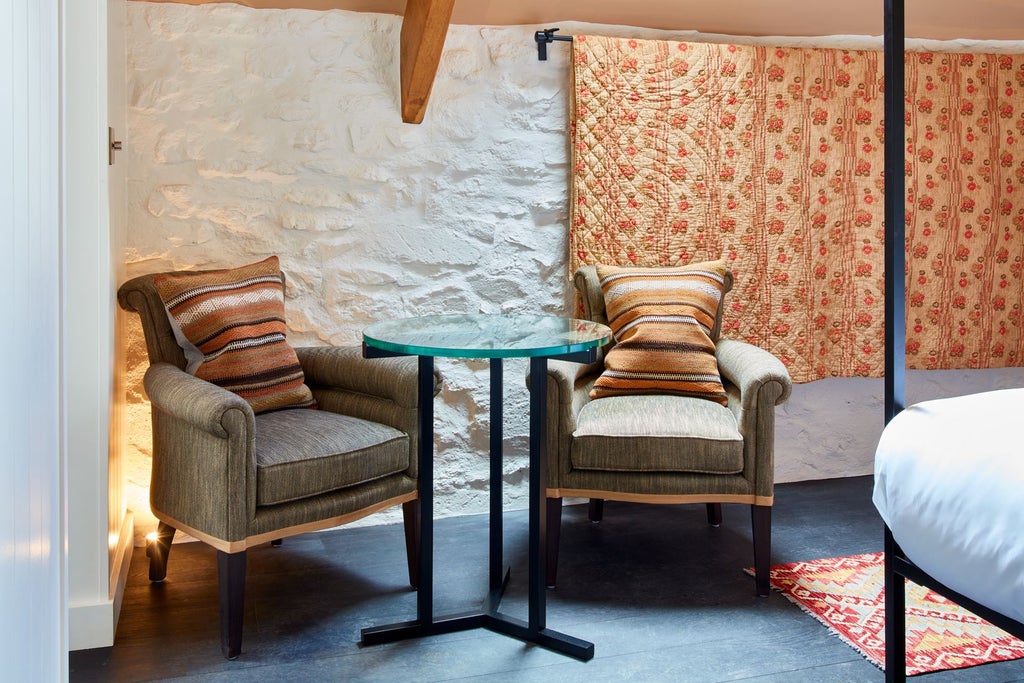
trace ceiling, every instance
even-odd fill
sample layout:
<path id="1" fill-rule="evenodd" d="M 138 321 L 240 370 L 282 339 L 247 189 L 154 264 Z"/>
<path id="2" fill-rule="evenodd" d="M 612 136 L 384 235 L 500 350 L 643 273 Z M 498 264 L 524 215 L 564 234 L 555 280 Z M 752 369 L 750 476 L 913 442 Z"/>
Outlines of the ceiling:
<path id="1" fill-rule="evenodd" d="M 704 0 L 483 0 L 456 0 L 451 22 L 455 24 L 557 26 L 558 22 L 571 21 L 741 35 L 881 35 L 883 2 L 860 0 L 736 0 L 708 2 Z M 906 37 L 944 40 L 958 38 L 1008 40 L 1024 40 L 1024 0 L 905 0 Z M 202 4 L 210 2 L 232 2 L 256 8 L 340 9 L 397 14 L 403 14 L 406 2 L 402 0 L 152 0 Z"/>

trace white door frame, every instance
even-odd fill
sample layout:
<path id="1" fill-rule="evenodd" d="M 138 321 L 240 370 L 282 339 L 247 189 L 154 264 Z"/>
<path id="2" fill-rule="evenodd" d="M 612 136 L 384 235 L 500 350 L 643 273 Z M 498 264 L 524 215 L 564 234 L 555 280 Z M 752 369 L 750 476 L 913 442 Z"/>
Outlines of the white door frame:
<path id="1" fill-rule="evenodd" d="M 64 186 L 64 323 L 63 368 L 68 490 L 68 597 L 69 649 L 74 650 L 112 645 L 132 544 L 131 516 L 125 513 L 119 476 L 121 452 L 111 446 L 110 432 L 114 375 L 116 262 L 111 253 L 108 165 L 108 0 L 67 0 L 62 0 Z M 124 0 L 109 0 L 123 10 Z"/>

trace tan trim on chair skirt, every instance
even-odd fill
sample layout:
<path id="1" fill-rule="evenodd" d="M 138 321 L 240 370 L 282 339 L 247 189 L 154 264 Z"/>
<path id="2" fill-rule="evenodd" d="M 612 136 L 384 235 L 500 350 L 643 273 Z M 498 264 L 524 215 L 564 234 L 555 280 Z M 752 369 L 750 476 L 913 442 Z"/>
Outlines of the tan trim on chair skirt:
<path id="1" fill-rule="evenodd" d="M 571 497 L 576 498 L 594 498 L 617 501 L 656 504 L 724 503 L 741 503 L 764 506 L 772 506 L 774 496 L 762 496 L 738 494 L 683 494 L 679 495 L 663 494 L 647 494 L 629 493 L 593 490 L 559 488 L 546 490 L 546 497 L 551 498 Z"/>
<path id="2" fill-rule="evenodd" d="M 169 525 L 216 549 L 230 554 L 243 551 L 250 547 L 274 540 L 281 539 L 308 532 L 326 529 L 346 524 L 382 510 L 417 499 L 418 495 L 415 491 L 389 499 L 368 507 L 342 515 L 307 523 L 248 537 L 239 541 L 226 541 L 197 530 L 166 515 L 154 513 L 157 518 Z"/>

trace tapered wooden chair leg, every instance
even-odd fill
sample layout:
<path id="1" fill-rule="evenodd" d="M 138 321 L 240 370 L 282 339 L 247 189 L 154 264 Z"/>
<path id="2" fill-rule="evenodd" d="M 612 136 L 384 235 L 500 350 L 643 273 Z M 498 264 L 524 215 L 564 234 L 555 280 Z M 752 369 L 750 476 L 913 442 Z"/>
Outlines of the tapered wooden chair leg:
<path id="1" fill-rule="evenodd" d="M 604 503 L 604 499 L 591 498 L 589 501 L 588 510 L 588 517 L 591 522 L 599 522 L 603 520 Z"/>
<path id="2" fill-rule="evenodd" d="M 771 506 L 752 505 L 752 531 L 753 539 L 756 591 L 758 596 L 767 597 L 770 592 L 770 563 L 771 541 Z"/>
<path id="3" fill-rule="evenodd" d="M 719 527 L 722 522 L 722 508 L 720 503 L 709 503 L 706 504 L 708 524 L 714 527 Z"/>
<path id="4" fill-rule="evenodd" d="M 546 498 L 546 586 L 552 589 L 556 586 L 562 511 L 562 498 Z"/>
<path id="5" fill-rule="evenodd" d="M 149 581 L 154 582 L 162 582 L 166 577 L 168 557 L 176 530 L 160 520 L 156 533 L 156 539 L 152 542 L 147 544 L 147 555 L 149 559 Z"/>
<path id="6" fill-rule="evenodd" d="M 419 499 L 403 503 L 403 516 L 409 580 L 411 588 L 418 589 L 419 575 L 420 541 L 420 521 L 421 507 Z"/>
<path id="7" fill-rule="evenodd" d="M 246 551 L 231 554 L 218 550 L 218 571 L 221 631 L 221 646 L 224 656 L 230 660 L 236 659 L 241 652 L 246 566 Z"/>

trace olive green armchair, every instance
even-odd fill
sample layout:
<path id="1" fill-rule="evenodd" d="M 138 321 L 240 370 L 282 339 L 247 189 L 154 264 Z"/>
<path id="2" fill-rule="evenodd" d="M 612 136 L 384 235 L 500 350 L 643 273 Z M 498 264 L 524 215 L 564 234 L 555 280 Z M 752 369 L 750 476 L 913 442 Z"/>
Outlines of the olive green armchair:
<path id="1" fill-rule="evenodd" d="M 186 358 L 178 343 L 152 274 L 129 279 L 117 292 L 120 306 L 140 315 L 150 364 L 143 382 L 152 406 L 153 443 L 150 506 L 159 523 L 156 542 L 150 546 L 150 581 L 163 581 L 172 539 L 176 528 L 217 549 L 222 651 L 231 660 L 241 652 L 246 556 L 247 548 L 302 533 L 338 526 L 392 506 L 403 505 L 410 584 L 416 586 L 418 555 L 417 445 L 418 433 L 417 361 L 413 358 L 365 360 L 359 347 L 315 347 L 294 349 L 319 409 L 296 408 L 255 414 L 249 403 L 236 394 L 185 372 Z"/>
<path id="2" fill-rule="evenodd" d="M 555 361 L 548 362 L 547 469 L 547 584 L 556 585 L 562 502 L 563 497 L 589 498 L 591 520 L 601 520 L 604 500 L 665 504 L 706 503 L 709 523 L 721 524 L 721 503 L 751 504 L 757 594 L 768 595 L 774 474 L 774 407 L 789 398 L 792 383 L 784 365 L 769 352 L 740 341 L 719 339 L 722 310 L 719 306 L 711 336 L 728 403 L 727 407 L 705 399 L 674 395 L 630 395 L 591 399 L 588 394 L 602 371 L 607 346 L 596 363 L 585 365 Z M 603 295 L 595 266 L 586 266 L 574 273 L 574 283 L 581 297 L 586 319 L 608 325 Z M 732 276 L 728 274 L 725 292 L 732 286 Z"/>

